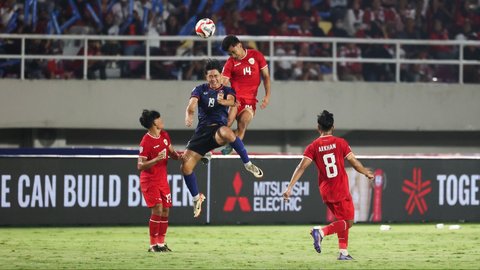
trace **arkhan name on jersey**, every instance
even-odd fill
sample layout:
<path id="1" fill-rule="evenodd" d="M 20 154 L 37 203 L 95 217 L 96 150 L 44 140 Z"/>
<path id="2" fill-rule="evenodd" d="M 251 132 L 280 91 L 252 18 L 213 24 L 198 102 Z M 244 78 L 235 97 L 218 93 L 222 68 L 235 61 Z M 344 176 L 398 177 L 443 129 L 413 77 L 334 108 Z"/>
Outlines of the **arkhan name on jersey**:
<path id="1" fill-rule="evenodd" d="M 334 149 L 336 149 L 336 144 L 329 144 L 331 145 L 320 146 L 318 149 L 319 152 L 328 151 Z"/>

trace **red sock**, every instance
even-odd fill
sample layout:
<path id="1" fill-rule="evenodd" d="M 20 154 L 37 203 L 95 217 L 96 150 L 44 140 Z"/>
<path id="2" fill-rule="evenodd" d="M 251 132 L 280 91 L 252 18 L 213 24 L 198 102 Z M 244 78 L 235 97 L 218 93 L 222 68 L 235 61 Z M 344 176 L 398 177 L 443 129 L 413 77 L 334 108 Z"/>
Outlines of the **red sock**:
<path id="1" fill-rule="evenodd" d="M 157 215 L 152 214 L 150 218 L 149 225 L 150 243 L 150 245 L 154 245 L 158 243 L 157 242 L 158 233 L 160 225 L 161 217 Z"/>
<path id="2" fill-rule="evenodd" d="M 325 236 L 332 234 L 341 232 L 347 230 L 348 228 L 347 222 L 344 220 L 340 220 L 331 223 L 327 226 L 322 228 L 324 235 Z"/>
<path id="3" fill-rule="evenodd" d="M 168 226 L 168 216 L 166 217 L 160 217 L 160 221 L 158 231 L 158 242 L 156 243 L 164 244 L 166 234 Z"/>
<path id="4" fill-rule="evenodd" d="M 348 241 L 349 229 L 342 231 L 337 233 L 339 244 L 339 249 L 347 249 L 348 245 Z"/>

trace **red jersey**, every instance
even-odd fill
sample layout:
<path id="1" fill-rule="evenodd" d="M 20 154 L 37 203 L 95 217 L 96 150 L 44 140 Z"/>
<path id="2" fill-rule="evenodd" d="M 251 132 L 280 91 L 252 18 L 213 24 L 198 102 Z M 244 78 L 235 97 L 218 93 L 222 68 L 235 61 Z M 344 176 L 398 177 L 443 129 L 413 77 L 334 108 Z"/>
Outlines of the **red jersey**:
<path id="1" fill-rule="evenodd" d="M 251 49 L 246 49 L 246 56 L 240 60 L 236 60 L 231 57 L 228 59 L 223 68 L 222 75 L 230 79 L 231 86 L 236 92 L 236 96 L 248 100 L 256 100 L 258 90 L 261 80 L 261 70 L 268 67 L 265 58 L 261 52 Z"/>
<path id="2" fill-rule="evenodd" d="M 324 202 L 336 202 L 351 198 L 349 187 L 348 177 L 345 170 L 344 159 L 352 152 L 346 140 L 330 135 L 319 137 L 308 146 L 307 147 L 303 156 L 315 162 L 318 170 L 318 181 L 320 193 Z"/>
<path id="3" fill-rule="evenodd" d="M 145 170 L 142 170 L 140 174 L 140 181 L 141 185 L 153 185 L 158 186 L 167 183 L 167 171 L 168 153 L 168 149 L 171 143 L 170 137 L 166 131 L 162 130 L 158 138 L 152 137 L 148 132 L 144 135 L 140 144 L 139 155 L 141 157 L 147 158 L 147 160 L 151 160 L 157 156 L 161 151 L 166 151 L 166 158 L 158 162 L 150 168 Z"/>

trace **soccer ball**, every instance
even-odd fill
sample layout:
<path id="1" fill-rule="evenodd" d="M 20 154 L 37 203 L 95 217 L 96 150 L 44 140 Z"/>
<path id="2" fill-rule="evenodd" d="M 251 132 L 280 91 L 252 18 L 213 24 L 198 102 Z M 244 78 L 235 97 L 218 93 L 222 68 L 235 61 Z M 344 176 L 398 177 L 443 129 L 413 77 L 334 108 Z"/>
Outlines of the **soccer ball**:
<path id="1" fill-rule="evenodd" d="M 196 24 L 195 29 L 196 34 L 203 38 L 208 38 L 214 34 L 215 30 L 216 27 L 214 22 L 211 19 L 207 18 L 202 18 L 204 19 L 200 19 Z"/>

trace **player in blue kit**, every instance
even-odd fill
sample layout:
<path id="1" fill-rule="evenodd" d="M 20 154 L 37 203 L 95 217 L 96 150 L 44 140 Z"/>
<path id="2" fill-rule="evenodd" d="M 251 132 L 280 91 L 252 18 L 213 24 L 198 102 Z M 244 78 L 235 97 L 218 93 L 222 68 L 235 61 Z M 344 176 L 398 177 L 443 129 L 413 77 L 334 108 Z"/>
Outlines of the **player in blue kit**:
<path id="1" fill-rule="evenodd" d="M 252 163 L 249 159 L 248 154 L 241 139 L 227 126 L 228 116 L 228 108 L 235 105 L 235 91 L 231 88 L 221 84 L 221 75 L 222 67 L 218 61 L 209 59 L 206 63 L 204 72 L 206 77 L 207 83 L 198 86 L 193 89 L 189 102 L 186 109 L 185 121 L 186 127 L 191 127 L 193 123 L 193 119 L 195 111 L 198 106 L 198 124 L 193 135 L 187 145 L 183 157 L 181 169 L 186 184 L 194 200 L 194 217 L 198 217 L 201 212 L 201 206 L 205 198 L 204 194 L 199 193 L 196 177 L 193 171 L 198 162 L 208 152 L 216 148 L 229 143 L 240 156 L 247 171 L 251 172 L 257 179 L 263 177 L 263 171 Z"/>

